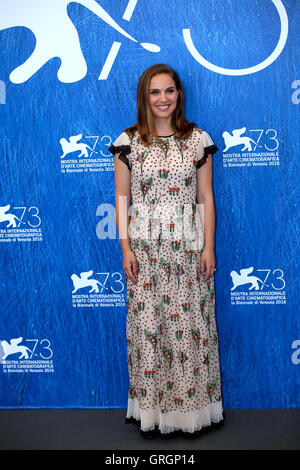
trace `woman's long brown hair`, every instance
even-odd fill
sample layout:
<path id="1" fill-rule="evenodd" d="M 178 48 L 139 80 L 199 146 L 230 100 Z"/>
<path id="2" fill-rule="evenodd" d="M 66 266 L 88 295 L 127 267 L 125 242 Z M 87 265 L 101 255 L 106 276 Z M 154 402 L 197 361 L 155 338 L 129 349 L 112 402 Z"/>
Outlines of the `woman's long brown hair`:
<path id="1" fill-rule="evenodd" d="M 134 125 L 122 130 L 132 136 L 133 136 L 137 129 L 142 141 L 145 146 L 149 146 L 153 143 L 151 135 L 157 140 L 161 141 L 156 132 L 152 112 L 150 108 L 149 97 L 150 81 L 153 76 L 162 73 L 167 73 L 173 78 L 177 90 L 179 91 L 176 108 L 172 114 L 171 123 L 172 128 L 176 129 L 175 138 L 180 139 L 185 139 L 191 135 L 193 130 L 196 126 L 195 122 L 189 123 L 184 116 L 184 108 L 185 104 L 183 86 L 177 72 L 167 65 L 159 63 L 160 64 L 155 64 L 147 68 L 140 77 L 137 89 L 137 121 Z"/>

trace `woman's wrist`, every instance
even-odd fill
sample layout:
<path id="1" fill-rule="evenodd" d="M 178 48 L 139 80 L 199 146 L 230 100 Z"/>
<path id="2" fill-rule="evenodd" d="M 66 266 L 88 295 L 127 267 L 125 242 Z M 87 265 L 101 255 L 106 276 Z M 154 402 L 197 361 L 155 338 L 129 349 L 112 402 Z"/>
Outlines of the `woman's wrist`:
<path id="1" fill-rule="evenodd" d="M 122 243 L 121 246 L 122 253 L 125 254 L 127 252 L 131 251 L 131 249 L 130 244 L 125 243 L 127 244 Z"/>
<path id="2" fill-rule="evenodd" d="M 210 243 L 212 242 L 208 243 L 204 243 L 204 245 L 203 249 L 214 251 L 215 247 L 214 248 L 214 243 Z"/>

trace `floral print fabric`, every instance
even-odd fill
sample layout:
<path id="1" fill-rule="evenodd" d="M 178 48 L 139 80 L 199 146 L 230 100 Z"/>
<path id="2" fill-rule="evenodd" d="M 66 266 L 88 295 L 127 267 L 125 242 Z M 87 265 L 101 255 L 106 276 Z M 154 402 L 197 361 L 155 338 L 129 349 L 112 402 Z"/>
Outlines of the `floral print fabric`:
<path id="1" fill-rule="evenodd" d="M 130 172 L 132 205 L 130 228 L 130 246 L 136 257 L 139 270 L 136 286 L 127 278 L 127 344 L 129 381 L 127 419 L 139 420 L 143 431 L 151 430 L 158 426 L 162 433 L 168 433 L 179 429 L 190 433 L 222 420 L 222 400 L 217 328 L 215 314 L 215 295 L 214 276 L 204 282 L 205 272 L 200 274 L 200 257 L 203 247 L 203 228 L 196 204 L 197 170 L 205 164 L 208 155 L 218 150 L 208 133 L 201 128 L 194 128 L 191 136 L 184 140 L 175 139 L 174 135 L 161 137 L 162 143 L 152 137 L 153 142 L 150 147 L 144 146 L 137 131 L 133 137 L 124 132 L 118 137 L 110 148 L 111 153 L 117 153 Z"/>

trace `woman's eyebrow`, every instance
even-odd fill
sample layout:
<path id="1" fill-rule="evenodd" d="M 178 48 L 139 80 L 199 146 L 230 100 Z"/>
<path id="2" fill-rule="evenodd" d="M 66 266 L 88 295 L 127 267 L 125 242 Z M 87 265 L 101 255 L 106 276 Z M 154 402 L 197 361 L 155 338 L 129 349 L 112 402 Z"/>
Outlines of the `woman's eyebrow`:
<path id="1" fill-rule="evenodd" d="M 150 91 L 152 91 L 161 90 L 159 88 L 151 88 Z M 171 89 L 172 87 L 172 89 L 176 87 L 173 86 L 171 86 L 165 89 Z"/>

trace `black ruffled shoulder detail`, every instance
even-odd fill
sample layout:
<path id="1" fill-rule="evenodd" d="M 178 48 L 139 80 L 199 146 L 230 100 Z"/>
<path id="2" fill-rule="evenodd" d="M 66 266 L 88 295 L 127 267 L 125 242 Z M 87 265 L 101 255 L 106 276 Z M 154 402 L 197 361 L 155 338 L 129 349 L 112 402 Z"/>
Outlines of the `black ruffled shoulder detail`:
<path id="1" fill-rule="evenodd" d="M 213 154 L 217 152 L 218 150 L 217 146 L 214 144 L 210 146 L 204 148 L 204 153 L 203 157 L 199 160 L 197 162 L 196 167 L 197 169 L 201 167 L 205 163 L 207 159 L 209 154 Z"/>
<path id="2" fill-rule="evenodd" d="M 130 171 L 131 171 L 131 168 L 129 160 L 127 156 L 125 156 L 131 153 L 131 149 L 130 145 L 124 145 L 116 146 L 112 144 L 109 148 L 108 150 L 113 154 L 119 153 L 119 159 L 125 163 Z"/>
<path id="3" fill-rule="evenodd" d="M 131 149 L 130 145 L 124 145 L 116 146 L 112 144 L 109 148 L 109 151 L 114 154 L 121 152 L 125 155 L 127 155 L 131 153 Z"/>

